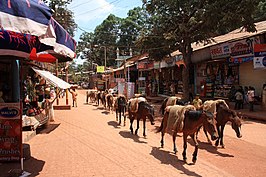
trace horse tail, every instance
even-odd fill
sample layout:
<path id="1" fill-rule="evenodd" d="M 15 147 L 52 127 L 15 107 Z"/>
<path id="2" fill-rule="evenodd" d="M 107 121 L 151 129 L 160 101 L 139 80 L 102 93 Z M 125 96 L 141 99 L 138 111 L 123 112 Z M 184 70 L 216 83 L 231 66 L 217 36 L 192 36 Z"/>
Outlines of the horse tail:
<path id="1" fill-rule="evenodd" d="M 163 102 L 159 110 L 159 112 L 162 112 L 160 113 L 164 114 L 164 110 L 166 107 L 166 105 L 168 98 L 165 98 L 163 101 Z"/>
<path id="2" fill-rule="evenodd" d="M 159 128 L 157 129 L 156 133 L 158 133 L 162 131 L 164 126 L 163 124 L 164 120 L 164 117 L 161 122 L 161 124 Z"/>

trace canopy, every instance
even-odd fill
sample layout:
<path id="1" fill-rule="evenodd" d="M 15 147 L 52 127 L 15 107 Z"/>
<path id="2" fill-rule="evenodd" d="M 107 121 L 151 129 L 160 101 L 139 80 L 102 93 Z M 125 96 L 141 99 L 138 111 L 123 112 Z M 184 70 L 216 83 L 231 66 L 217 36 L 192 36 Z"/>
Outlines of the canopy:
<path id="1" fill-rule="evenodd" d="M 52 14 L 52 10 L 47 6 L 40 0 L 3 0 L 1 1 L 0 10 L 0 25 L 3 29 L 7 30 L 24 34 L 29 34 L 34 35 L 39 37 L 40 36 L 46 34 L 48 27 Z"/>
<path id="2" fill-rule="evenodd" d="M 0 6 L 0 55 L 9 55 L 32 59 L 43 62 L 53 62 L 57 58 L 59 62 L 69 61 L 76 57 L 75 51 L 76 45 L 75 40 L 71 37 L 63 27 L 51 17 L 53 11 L 41 1 L 43 0 L 3 0 Z M 44 51 L 47 53 L 39 53 Z"/>
<path id="3" fill-rule="evenodd" d="M 49 51 L 47 52 L 55 56 L 59 54 L 67 58 L 67 57 L 72 59 L 76 57 L 75 51 L 76 47 L 76 42 L 62 26 L 53 18 L 51 18 L 48 30 L 46 35 L 45 36 L 45 37 L 40 38 L 40 41 L 44 44 L 52 46 L 54 46 L 54 50 L 53 51 Z"/>
<path id="4" fill-rule="evenodd" d="M 55 76 L 50 72 L 49 71 L 41 70 L 34 68 L 32 68 L 33 70 L 47 81 L 54 86 L 62 89 L 67 89 L 71 87 L 71 85 L 63 80 Z"/>

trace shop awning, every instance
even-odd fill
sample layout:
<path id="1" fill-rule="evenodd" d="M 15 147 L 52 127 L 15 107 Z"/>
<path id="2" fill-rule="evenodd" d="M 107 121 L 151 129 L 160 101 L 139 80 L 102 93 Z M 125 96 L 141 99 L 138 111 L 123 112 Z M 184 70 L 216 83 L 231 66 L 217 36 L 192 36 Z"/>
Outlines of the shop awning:
<path id="1" fill-rule="evenodd" d="M 62 89 L 67 89 L 71 87 L 71 85 L 63 80 L 55 76 L 50 72 L 49 71 L 41 70 L 34 68 L 32 68 L 33 70 L 47 81 L 51 84 L 56 87 L 58 87 Z"/>

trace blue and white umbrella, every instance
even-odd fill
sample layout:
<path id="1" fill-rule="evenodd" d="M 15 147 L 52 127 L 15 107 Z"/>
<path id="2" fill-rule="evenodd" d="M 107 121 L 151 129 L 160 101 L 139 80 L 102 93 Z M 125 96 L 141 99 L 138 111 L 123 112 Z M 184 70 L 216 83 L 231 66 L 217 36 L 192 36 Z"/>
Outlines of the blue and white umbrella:
<path id="1" fill-rule="evenodd" d="M 52 14 L 52 10 L 41 1 L 43 0 L 1 0 L 0 5 L 0 26 L 6 30 L 20 33 L 33 35 L 38 37 L 43 35 L 46 34 L 48 27 Z"/>
<path id="2" fill-rule="evenodd" d="M 11 55 L 28 58 L 33 48 L 35 48 L 37 53 L 45 51 L 54 56 L 63 60 L 71 60 L 76 56 L 75 52 L 76 44 L 75 40 L 71 37 L 63 27 L 51 17 L 52 15 L 52 10 L 41 1 L 43 0 L 2 0 L 0 3 L 0 28 L 0 55 Z"/>

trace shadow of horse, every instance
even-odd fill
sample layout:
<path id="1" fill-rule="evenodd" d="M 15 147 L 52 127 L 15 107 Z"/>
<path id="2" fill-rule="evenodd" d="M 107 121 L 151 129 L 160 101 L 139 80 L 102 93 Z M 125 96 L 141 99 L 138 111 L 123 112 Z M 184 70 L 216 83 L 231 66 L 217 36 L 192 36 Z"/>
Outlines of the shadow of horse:
<path id="1" fill-rule="evenodd" d="M 107 124 L 110 126 L 112 126 L 117 129 L 121 129 L 120 128 L 119 124 L 115 121 L 109 121 Z"/>
<path id="2" fill-rule="evenodd" d="M 122 137 L 127 138 L 134 140 L 134 142 L 147 144 L 147 142 L 143 141 L 141 141 L 138 135 L 134 135 L 130 133 L 132 132 L 126 131 L 120 131 L 119 133 Z"/>
<path id="3" fill-rule="evenodd" d="M 24 161 L 24 171 L 31 173 L 30 177 L 31 176 L 38 176 L 43 169 L 45 162 L 46 161 L 39 160 L 33 157 L 32 157 L 29 159 Z M 20 169 L 20 163 L 14 162 L 9 162 L 11 163 L 6 163 L 0 164 L 1 173 L 1 177 L 8 177 L 10 176 L 9 171 L 12 169 Z"/>
<path id="4" fill-rule="evenodd" d="M 187 164 L 183 161 L 178 159 L 178 157 L 172 153 L 171 153 L 168 151 L 163 150 L 157 147 L 152 147 L 152 151 L 151 151 L 150 155 L 154 156 L 156 159 L 160 160 L 162 164 L 171 165 L 175 168 L 183 172 L 182 174 L 187 174 L 185 175 L 190 176 L 201 177 L 201 175 L 200 175 L 195 172 L 189 170 L 184 167 L 185 164 Z"/>
<path id="5" fill-rule="evenodd" d="M 101 113 L 107 115 L 111 113 L 108 111 L 102 111 Z"/>
<path id="6" fill-rule="evenodd" d="M 203 150 L 207 150 L 206 151 L 211 153 L 214 154 L 218 155 L 222 157 L 234 157 L 234 156 L 230 154 L 224 153 L 218 151 L 219 148 L 216 147 L 207 142 L 202 142 L 199 140 L 198 139 L 199 145 L 199 149 Z M 192 139 L 189 139 L 188 142 L 190 145 L 194 146 L 194 143 Z"/>
<path id="7" fill-rule="evenodd" d="M 60 123 L 58 124 L 50 124 L 44 127 L 45 128 L 40 128 L 36 130 L 36 133 L 39 134 L 48 134 L 55 130 L 58 126 L 59 128 Z"/>

